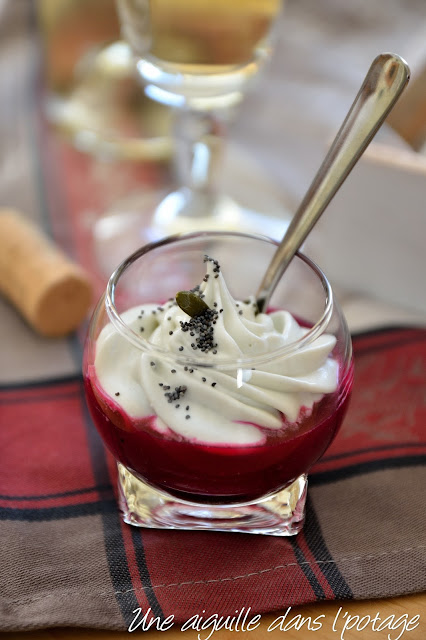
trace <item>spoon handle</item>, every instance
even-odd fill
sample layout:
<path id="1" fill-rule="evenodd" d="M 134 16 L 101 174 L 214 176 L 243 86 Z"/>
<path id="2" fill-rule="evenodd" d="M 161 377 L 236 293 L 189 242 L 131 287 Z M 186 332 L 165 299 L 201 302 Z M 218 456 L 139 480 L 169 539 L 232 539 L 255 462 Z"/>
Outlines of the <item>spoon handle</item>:
<path id="1" fill-rule="evenodd" d="M 375 58 L 355 99 L 323 162 L 290 223 L 286 232 L 266 272 L 257 294 L 257 302 L 260 311 L 264 311 L 268 305 L 269 299 L 279 280 L 297 251 L 368 145 L 394 105 L 409 79 L 410 71 L 406 63 L 399 56 L 391 54 L 381 54 Z"/>

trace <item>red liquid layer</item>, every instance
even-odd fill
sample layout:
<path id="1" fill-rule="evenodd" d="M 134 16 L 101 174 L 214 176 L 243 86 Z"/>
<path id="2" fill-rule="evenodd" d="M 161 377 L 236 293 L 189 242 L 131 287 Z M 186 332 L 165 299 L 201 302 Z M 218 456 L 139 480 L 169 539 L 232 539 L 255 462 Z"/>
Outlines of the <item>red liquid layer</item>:
<path id="1" fill-rule="evenodd" d="M 207 503 L 234 503 L 251 501 L 275 492 L 283 488 L 309 469 L 324 453 L 337 433 L 346 411 L 353 380 L 353 365 L 340 380 L 336 393 L 326 395 L 315 405 L 311 414 L 300 418 L 297 424 L 287 425 L 283 419 L 283 429 L 275 430 L 262 429 L 267 440 L 259 445 L 243 446 L 203 444 L 186 440 L 172 433 L 161 434 L 153 428 L 154 416 L 133 420 L 99 387 L 93 373 L 93 366 L 85 375 L 86 397 L 91 414 L 101 437 L 116 459 L 145 482 L 176 497 L 191 501 Z"/>

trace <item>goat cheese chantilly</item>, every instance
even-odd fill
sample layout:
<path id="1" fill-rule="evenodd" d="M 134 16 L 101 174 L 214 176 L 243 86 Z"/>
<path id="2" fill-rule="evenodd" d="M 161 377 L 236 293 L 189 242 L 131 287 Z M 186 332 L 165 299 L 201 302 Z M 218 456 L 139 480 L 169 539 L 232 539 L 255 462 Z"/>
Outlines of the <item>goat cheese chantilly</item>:
<path id="1" fill-rule="evenodd" d="M 332 334 L 323 334 L 301 347 L 279 356 L 281 348 L 301 339 L 309 331 L 286 310 L 274 309 L 259 314 L 254 298 L 237 302 L 230 294 L 218 262 L 205 255 L 206 274 L 202 282 L 189 292 L 179 292 L 175 298 L 161 304 L 156 303 L 130 308 L 121 315 L 122 320 L 146 342 L 146 349 L 135 346 L 110 323 L 103 328 L 97 340 L 94 364 L 85 370 L 85 382 L 89 406 L 97 428 L 114 456 L 137 477 L 154 487 L 184 500 L 211 503 L 240 503 L 269 495 L 287 486 L 312 465 L 328 447 L 343 419 L 351 386 L 352 370 L 344 372 L 340 362 L 332 355 L 336 340 Z M 238 364 L 258 356 L 255 367 Z"/>

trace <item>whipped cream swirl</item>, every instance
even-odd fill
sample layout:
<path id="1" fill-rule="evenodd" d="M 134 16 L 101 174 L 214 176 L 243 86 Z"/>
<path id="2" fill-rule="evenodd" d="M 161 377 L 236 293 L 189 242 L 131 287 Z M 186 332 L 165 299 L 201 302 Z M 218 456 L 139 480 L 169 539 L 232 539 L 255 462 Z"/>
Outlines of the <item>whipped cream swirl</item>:
<path id="1" fill-rule="evenodd" d="M 304 346 L 288 354 L 268 359 L 252 368 L 210 368 L 199 365 L 207 351 L 210 363 L 217 354 L 218 362 L 225 357 L 229 361 L 269 354 L 303 337 L 308 332 L 287 311 L 279 310 L 268 313 L 257 313 L 255 301 L 235 301 L 229 292 L 217 261 L 206 258 L 207 273 L 202 283 L 194 290 L 209 307 L 208 317 L 197 316 L 192 319 L 172 300 L 161 306 L 155 304 L 132 308 L 121 315 L 123 321 L 151 344 L 176 355 L 176 363 L 154 351 L 138 349 L 109 324 L 102 330 L 96 345 L 95 370 L 98 383 L 107 395 L 131 417 L 155 416 L 155 428 L 162 433 L 172 432 L 182 438 L 203 443 L 238 446 L 259 444 L 265 441 L 265 430 L 280 430 L 296 422 L 303 407 L 305 416 L 323 396 L 336 391 L 338 379 L 338 363 L 331 355 L 336 340 L 333 335 L 323 334 Z M 179 363 L 180 356 L 192 356 L 197 365 Z"/>

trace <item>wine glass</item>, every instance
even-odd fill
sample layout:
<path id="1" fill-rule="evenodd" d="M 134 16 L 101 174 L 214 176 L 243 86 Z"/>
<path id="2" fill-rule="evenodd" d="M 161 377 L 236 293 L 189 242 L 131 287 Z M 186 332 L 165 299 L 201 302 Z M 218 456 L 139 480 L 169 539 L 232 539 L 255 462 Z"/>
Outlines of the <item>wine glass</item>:
<path id="1" fill-rule="evenodd" d="M 245 177 L 240 194 L 247 192 L 246 202 L 241 202 L 227 193 L 220 181 L 232 183 L 232 176 L 220 177 L 223 160 L 222 148 L 227 125 L 233 117 L 251 82 L 257 75 L 270 54 L 278 16 L 281 9 L 281 0 L 179 0 L 116 0 L 124 37 L 134 53 L 138 73 L 150 98 L 174 109 L 175 177 L 176 188 L 170 193 L 146 190 L 142 193 L 131 195 L 113 206 L 107 215 L 98 222 L 94 232 L 102 255 L 121 259 L 139 244 L 172 233 L 215 228 L 253 230 L 281 238 L 286 224 L 282 203 L 273 193 L 266 190 L 257 198 L 260 204 L 257 211 L 250 207 L 254 198 L 250 188 L 258 176 Z"/>
<path id="2" fill-rule="evenodd" d="M 125 523 L 153 528 L 226 530 L 283 536 L 296 534 L 303 525 L 308 472 L 330 444 L 341 425 L 351 392 L 353 373 L 351 341 L 346 322 L 325 274 L 303 254 L 297 254 L 276 287 L 266 314 L 257 313 L 253 294 L 278 245 L 261 235 L 212 231 L 171 236 L 144 246 L 122 262 L 111 277 L 92 317 L 85 347 L 84 370 L 86 397 L 95 425 L 118 465 L 119 504 Z M 191 305 L 182 304 L 178 291 Z"/>

